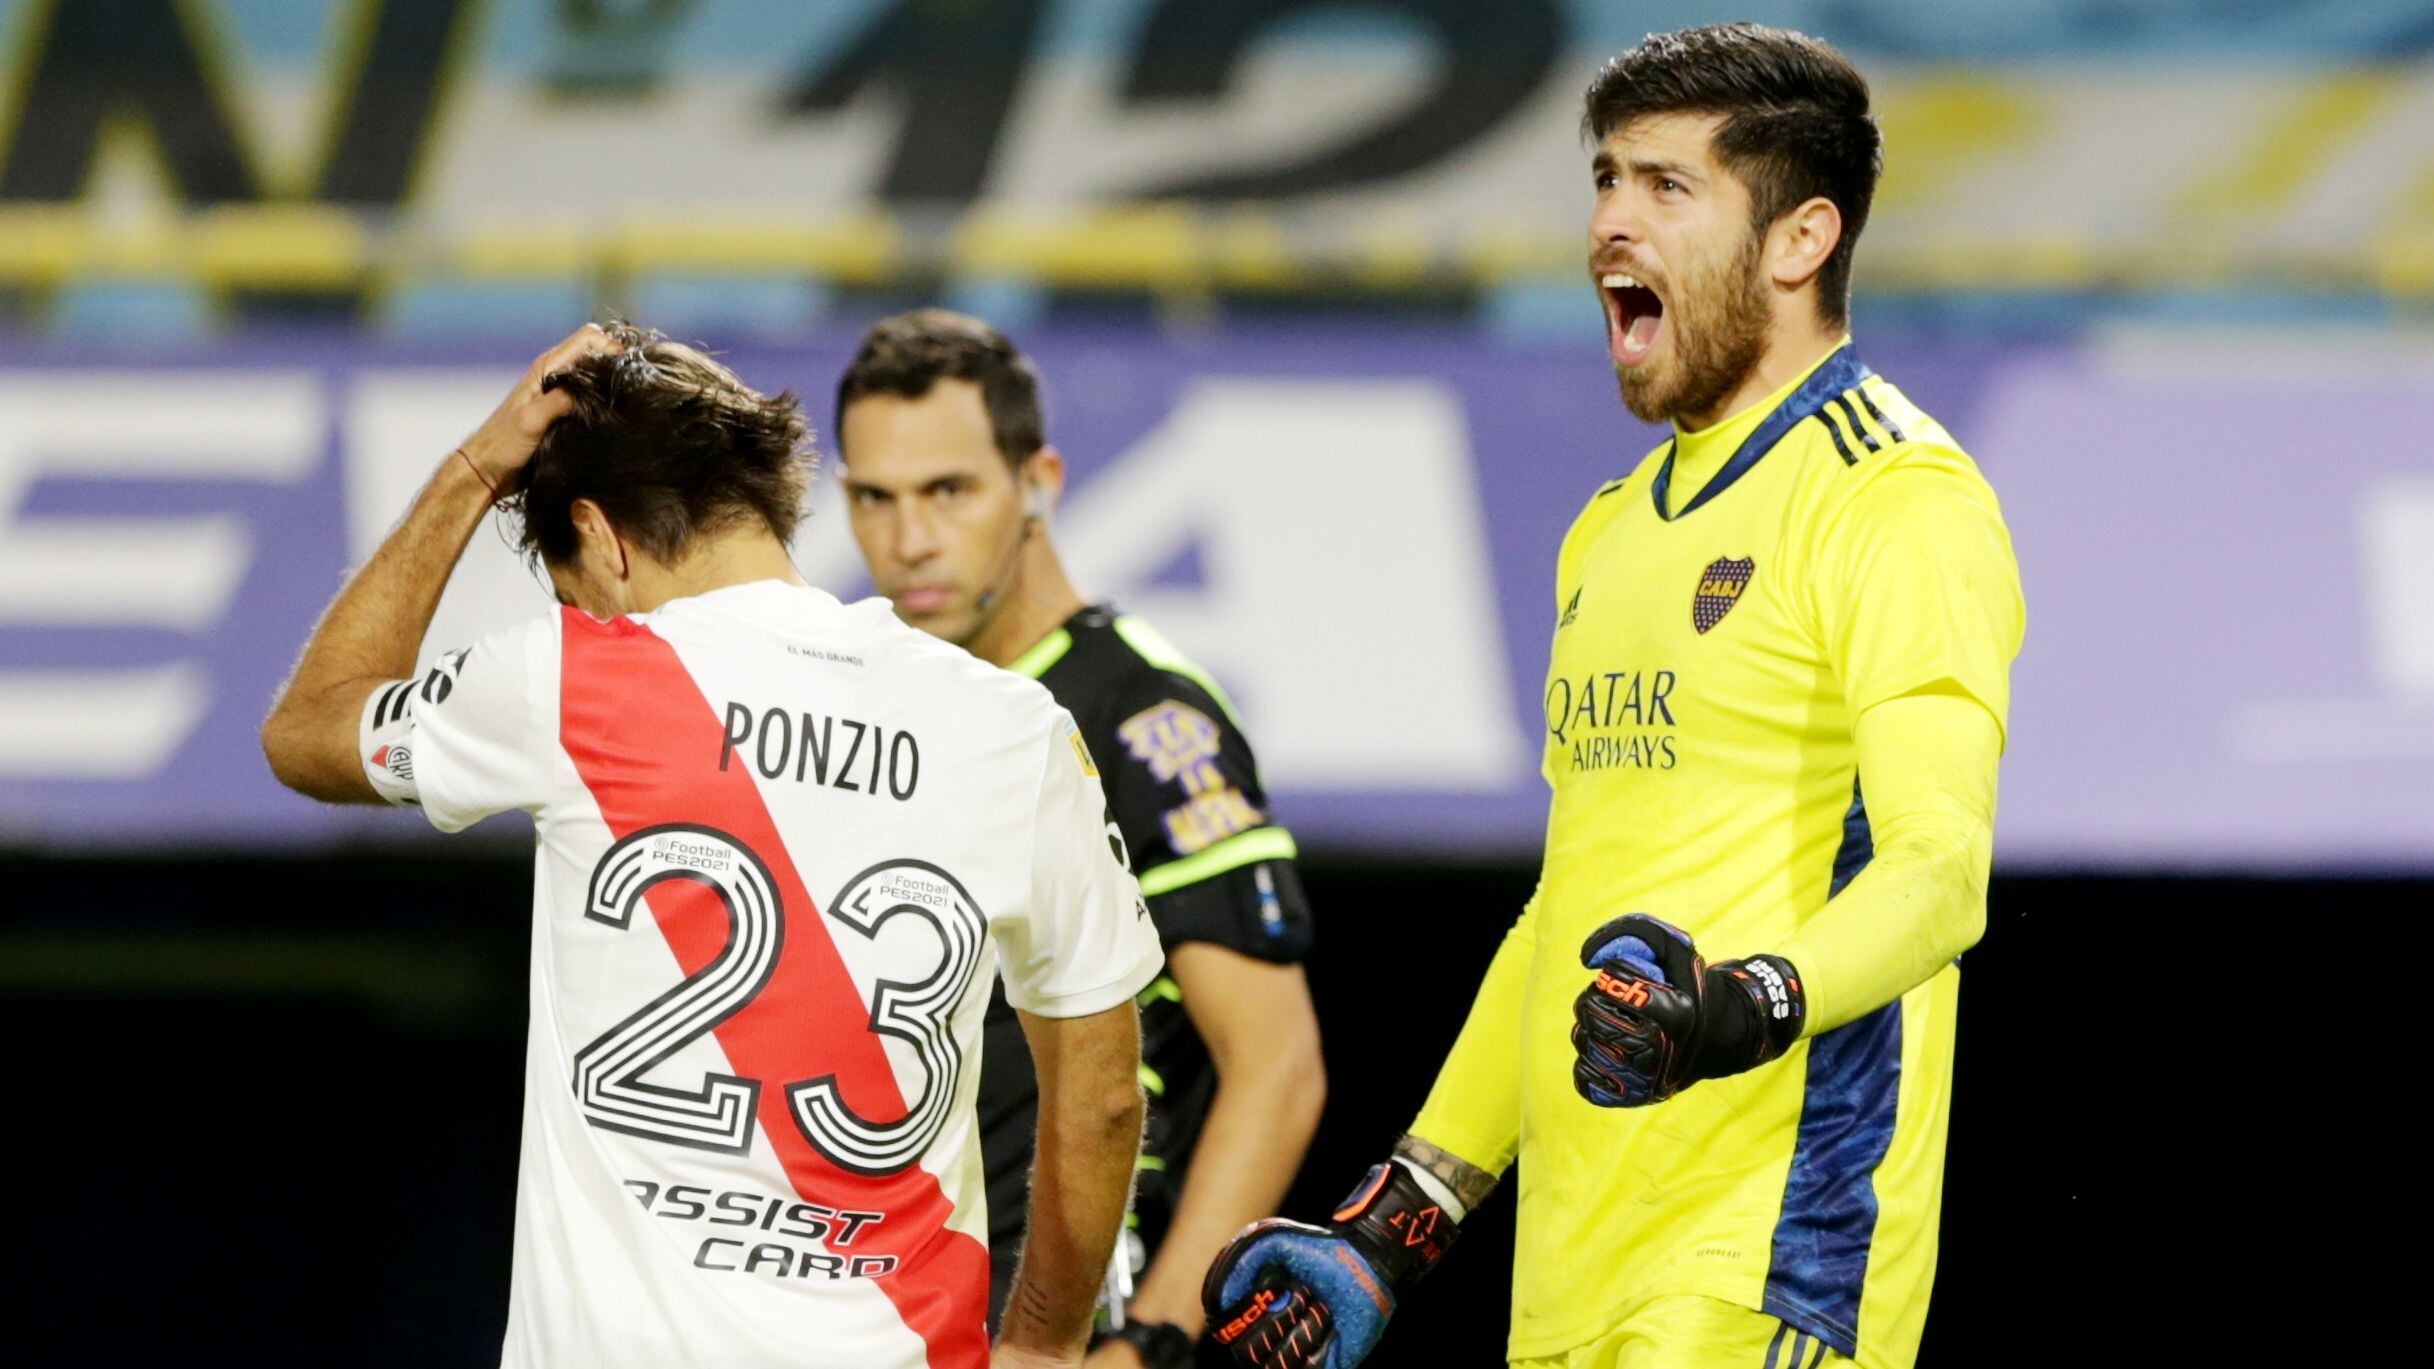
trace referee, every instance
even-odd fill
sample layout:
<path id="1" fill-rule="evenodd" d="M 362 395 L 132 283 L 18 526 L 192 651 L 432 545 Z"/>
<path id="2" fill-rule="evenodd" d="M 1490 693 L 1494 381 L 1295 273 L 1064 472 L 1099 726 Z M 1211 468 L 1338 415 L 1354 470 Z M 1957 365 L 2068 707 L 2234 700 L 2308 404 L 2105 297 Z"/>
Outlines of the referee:
<path id="1" fill-rule="evenodd" d="M 1242 1223 L 1273 1210 L 1297 1171 L 1321 1112 L 1325 1087 L 1318 1032 L 1301 965 L 1313 935 L 1290 834 L 1270 821 L 1253 754 L 1221 687 L 1143 621 L 1083 598 L 1066 575 L 1046 524 L 1065 477 L 1062 456 L 1046 442 L 1036 370 L 997 330 L 974 318 L 928 308 L 875 324 L 838 384 L 836 435 L 852 528 L 876 584 L 906 622 L 1043 683 L 1079 723 L 1168 959 L 1168 971 L 1142 995 L 1143 1083 L 1151 1101 L 1137 1179 L 1135 1222 L 1115 1271 L 1119 1284 L 1138 1279 L 1113 1333 L 1090 1358 L 1092 1369 L 1188 1364 L 1204 1325 L 1198 1283 L 1215 1252 Z M 990 1006 L 978 1103 L 989 1195 L 994 1320 L 1012 1283 L 1034 1150 L 1036 1085 L 1020 1017 L 999 992 Z"/>

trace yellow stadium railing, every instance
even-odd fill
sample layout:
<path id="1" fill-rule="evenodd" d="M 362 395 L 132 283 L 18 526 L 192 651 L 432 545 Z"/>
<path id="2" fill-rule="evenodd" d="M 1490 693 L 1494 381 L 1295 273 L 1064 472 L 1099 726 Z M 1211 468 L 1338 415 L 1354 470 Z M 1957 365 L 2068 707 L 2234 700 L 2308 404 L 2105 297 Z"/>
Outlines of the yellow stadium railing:
<path id="1" fill-rule="evenodd" d="M 952 279 L 1010 279 L 1056 289 L 1202 297 L 1217 293 L 1437 294 L 1510 285 L 1565 285 L 1581 278 L 1581 237 L 1495 220 L 1455 231 L 1394 210 L 1357 217 L 1246 206 L 1110 206 L 1061 211 L 984 207 L 948 223 L 926 223 L 874 210 L 795 220 L 739 215 L 636 214 L 616 219 L 450 223 L 368 216 L 321 204 L 272 203 L 121 220 L 80 206 L 0 205 L 0 288 L 39 292 L 90 282 L 135 279 L 190 283 L 214 291 L 339 292 L 394 288 L 424 279 L 621 283 L 658 274 L 796 278 L 849 288 L 918 287 Z M 2025 227 L 2011 234 L 1915 233 L 1897 222 L 1871 229 L 1861 273 L 1868 288 L 1926 292 L 2229 289 L 2251 287 L 2434 300 L 2434 184 L 2426 186 L 2426 213 L 2402 216 L 2398 227 L 2338 250 L 2281 246 L 2196 224 L 2165 241 L 2098 241 Z"/>

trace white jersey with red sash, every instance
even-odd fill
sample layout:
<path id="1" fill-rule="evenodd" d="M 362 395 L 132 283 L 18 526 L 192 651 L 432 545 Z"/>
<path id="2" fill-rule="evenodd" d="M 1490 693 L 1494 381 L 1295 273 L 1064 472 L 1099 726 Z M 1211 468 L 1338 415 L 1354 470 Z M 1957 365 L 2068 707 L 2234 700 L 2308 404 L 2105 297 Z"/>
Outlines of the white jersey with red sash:
<path id="1" fill-rule="evenodd" d="M 675 601 L 653 613 L 601 622 L 570 608 L 446 655 L 425 677 L 375 690 L 361 732 L 366 771 L 382 794 L 450 832 L 510 807 L 536 817 L 532 1006 L 506 1366 L 721 1365 L 984 1366 L 987 1214 L 972 1106 L 990 973 L 1000 972 L 1015 1005 L 1040 1016 L 1077 1017 L 1122 1005 L 1154 978 L 1161 959 L 1084 744 L 1044 689 L 902 625 L 879 600 L 848 606 L 817 590 L 765 580 Z"/>

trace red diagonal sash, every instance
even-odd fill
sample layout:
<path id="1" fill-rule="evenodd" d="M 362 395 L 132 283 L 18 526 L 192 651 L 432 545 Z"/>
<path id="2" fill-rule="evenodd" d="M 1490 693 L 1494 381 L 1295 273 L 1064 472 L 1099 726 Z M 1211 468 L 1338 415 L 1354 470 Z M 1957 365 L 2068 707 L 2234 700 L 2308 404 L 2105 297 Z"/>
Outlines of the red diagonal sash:
<path id="1" fill-rule="evenodd" d="M 985 1320 L 989 1278 L 987 1249 L 979 1240 L 946 1227 L 952 1209 L 935 1176 L 917 1165 L 877 1178 L 836 1166 L 807 1140 L 793 1116 L 785 1085 L 833 1073 L 849 1108 L 873 1120 L 902 1117 L 908 1110 L 879 1038 L 869 1030 L 869 1011 L 745 766 L 717 768 L 723 737 L 716 712 L 666 641 L 626 618 L 603 624 L 572 608 L 565 610 L 560 737 L 615 840 L 658 823 L 684 821 L 718 827 L 761 857 L 783 902 L 785 931 L 777 965 L 762 992 L 712 1031 L 736 1074 L 759 1081 L 758 1126 L 802 1198 L 835 1208 L 884 1212 L 886 1219 L 860 1232 L 847 1255 L 896 1255 L 897 1270 L 874 1281 L 925 1344 L 933 1369 L 985 1369 L 989 1357 Z M 695 974 L 721 953 L 730 934 L 730 916 L 716 892 L 693 880 L 668 880 L 645 895 L 653 916 L 686 974 Z"/>

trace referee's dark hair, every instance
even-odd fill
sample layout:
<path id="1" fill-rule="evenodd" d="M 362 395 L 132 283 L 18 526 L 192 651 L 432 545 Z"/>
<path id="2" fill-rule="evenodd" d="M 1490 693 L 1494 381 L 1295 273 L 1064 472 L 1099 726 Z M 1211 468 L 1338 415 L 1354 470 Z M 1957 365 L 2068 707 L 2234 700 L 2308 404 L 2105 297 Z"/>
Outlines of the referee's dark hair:
<path id="1" fill-rule="evenodd" d="M 1864 78 L 1846 58 L 1826 42 L 1796 32 L 1750 23 L 1731 23 L 1653 34 L 1605 65 L 1586 92 L 1583 130 L 1593 144 L 1640 118 L 1676 113 L 1721 115 L 1712 145 L 1718 158 L 1751 192 L 1754 231 L 1761 233 L 1801 203 L 1821 196 L 1838 206 L 1842 220 L 1841 238 L 1817 276 L 1821 320 L 1831 326 L 1847 322 L 1852 253 L 1867 219 L 1882 165 L 1882 145 Z"/>
<path id="2" fill-rule="evenodd" d="M 575 558 L 578 544 L 571 508 L 581 498 L 595 502 L 615 529 L 663 565 L 680 561 L 695 537 L 751 520 L 763 522 L 782 543 L 792 540 L 814 464 L 808 426 L 793 392 L 762 395 L 704 352 L 618 321 L 605 327 L 617 351 L 586 356 L 544 381 L 544 389 L 568 393 L 573 409 L 550 425 L 508 492 L 520 514 L 520 547 L 527 557 L 562 566 Z"/>
<path id="3" fill-rule="evenodd" d="M 991 425 L 994 444 L 1010 465 L 1019 466 L 1046 445 L 1038 374 L 1030 362 L 1002 333 L 982 320 L 941 308 L 923 308 L 884 319 L 872 326 L 838 383 L 834 420 L 841 441 L 844 411 L 854 400 L 880 393 L 917 401 L 943 379 L 972 382 L 979 390 Z"/>

